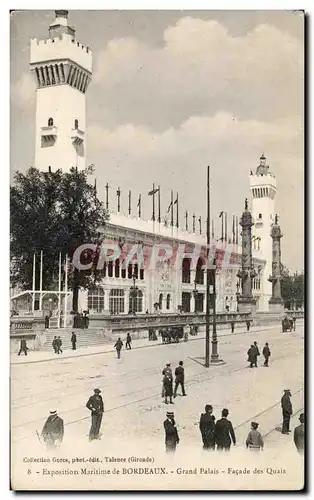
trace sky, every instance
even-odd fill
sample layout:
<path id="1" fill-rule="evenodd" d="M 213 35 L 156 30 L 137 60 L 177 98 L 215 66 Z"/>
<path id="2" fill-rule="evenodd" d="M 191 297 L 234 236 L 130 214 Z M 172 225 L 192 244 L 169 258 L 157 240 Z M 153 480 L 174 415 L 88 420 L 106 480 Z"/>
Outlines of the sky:
<path id="1" fill-rule="evenodd" d="M 304 20 L 301 12 L 283 11 L 78 11 L 69 12 L 69 24 L 75 27 L 77 40 L 90 47 L 93 53 L 93 77 L 87 92 L 87 164 L 95 164 L 99 197 L 104 199 L 106 181 L 110 186 L 110 207 L 116 206 L 115 190 L 120 186 L 122 210 L 126 212 L 128 190 L 132 190 L 133 210 L 135 215 L 138 193 L 142 194 L 143 218 L 151 218 L 151 199 L 146 195 L 154 183 L 161 186 L 162 216 L 169 205 L 171 189 L 179 193 L 180 225 L 184 226 L 184 214 L 187 209 L 191 228 L 193 212 L 206 221 L 206 168 L 211 165 L 212 216 L 217 235 L 220 231 L 218 215 L 221 210 L 227 211 L 231 230 L 232 214 L 241 215 L 244 208 L 244 199 L 249 196 L 249 173 L 258 166 L 260 156 L 264 152 L 271 170 L 277 177 L 276 209 L 284 236 L 282 240 L 282 262 L 292 271 L 303 269 L 304 245 L 304 92 Z M 47 38 L 49 25 L 54 19 L 54 11 L 13 11 L 11 18 L 11 171 L 25 171 L 34 161 L 35 85 L 29 70 L 29 52 L 30 38 Z"/>

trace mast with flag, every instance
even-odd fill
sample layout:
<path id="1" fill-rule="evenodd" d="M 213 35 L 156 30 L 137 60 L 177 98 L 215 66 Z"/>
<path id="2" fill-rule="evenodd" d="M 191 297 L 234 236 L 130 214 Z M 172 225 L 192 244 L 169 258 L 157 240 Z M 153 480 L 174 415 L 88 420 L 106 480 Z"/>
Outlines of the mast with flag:
<path id="1" fill-rule="evenodd" d="M 235 215 L 233 215 L 232 233 L 232 243 L 235 244 Z"/>
<path id="2" fill-rule="evenodd" d="M 141 218 L 141 194 L 139 194 L 138 203 L 137 202 L 138 212 L 138 217 Z"/>
<path id="3" fill-rule="evenodd" d="M 227 226 L 227 212 L 225 212 L 225 241 L 227 244 L 227 238 L 228 240 L 227 235 L 227 231 L 228 233 Z"/>
<path id="4" fill-rule="evenodd" d="M 121 191 L 119 187 L 118 188 L 116 193 L 117 195 L 117 210 L 119 214 L 120 212 L 120 199 Z"/>
<path id="5" fill-rule="evenodd" d="M 106 193 L 106 208 L 108 211 L 109 205 L 109 186 L 108 181 L 105 187 Z"/>
<path id="6" fill-rule="evenodd" d="M 128 214 L 131 215 L 131 190 L 129 190 L 128 199 Z"/>
<path id="7" fill-rule="evenodd" d="M 158 186 L 158 221 L 160 224 L 161 220 L 161 207 L 160 190 L 160 186 Z"/>
<path id="8" fill-rule="evenodd" d="M 201 219 L 201 215 L 198 220 L 199 224 L 199 228 L 200 234 L 202 234 L 202 230 Z"/>
<path id="9" fill-rule="evenodd" d="M 221 224 L 221 240 L 223 243 L 224 239 L 224 213 L 222 210 L 219 215 L 219 219 L 220 218 L 222 219 Z"/>
<path id="10" fill-rule="evenodd" d="M 175 202 L 174 200 L 174 204 L 176 204 L 176 227 L 179 228 L 179 203 L 178 192 L 177 195 Z"/>
<path id="11" fill-rule="evenodd" d="M 152 221 L 155 221 L 155 195 L 159 190 L 159 188 L 155 189 L 155 186 L 153 182 L 153 189 L 150 191 L 148 193 L 149 196 L 153 196 L 153 206 Z"/>
<path id="12" fill-rule="evenodd" d="M 185 229 L 187 233 L 188 231 L 188 212 L 186 209 L 185 216 Z"/>
<path id="13" fill-rule="evenodd" d="M 193 222 L 192 229 L 193 230 L 193 234 L 195 234 L 195 220 L 196 216 L 194 212 L 192 218 Z"/>

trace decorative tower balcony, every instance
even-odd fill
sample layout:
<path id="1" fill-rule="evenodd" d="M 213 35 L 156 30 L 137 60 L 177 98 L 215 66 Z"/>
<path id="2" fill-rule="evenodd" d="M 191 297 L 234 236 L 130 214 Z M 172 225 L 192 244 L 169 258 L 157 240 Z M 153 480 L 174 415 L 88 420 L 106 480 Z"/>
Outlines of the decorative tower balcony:
<path id="1" fill-rule="evenodd" d="M 41 137 L 45 140 L 56 140 L 58 130 L 57 127 L 53 126 L 43 126 L 45 127 L 41 127 Z"/>
<path id="2" fill-rule="evenodd" d="M 84 131 L 81 130 L 77 128 L 73 128 L 71 134 L 71 139 L 74 143 L 78 145 L 82 143 L 84 140 L 84 135 L 85 137 Z"/>

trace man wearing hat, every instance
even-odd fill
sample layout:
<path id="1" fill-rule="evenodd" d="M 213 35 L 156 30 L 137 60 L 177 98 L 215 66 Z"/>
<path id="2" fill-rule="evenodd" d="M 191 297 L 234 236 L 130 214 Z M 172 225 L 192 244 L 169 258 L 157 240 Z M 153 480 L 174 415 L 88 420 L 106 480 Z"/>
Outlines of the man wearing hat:
<path id="1" fill-rule="evenodd" d="M 251 450 L 258 451 L 264 447 L 264 442 L 261 433 L 257 430 L 259 425 L 257 422 L 252 422 L 251 425 L 251 429 L 249 433 L 248 434 L 246 442 L 246 447 L 250 449 Z"/>
<path id="2" fill-rule="evenodd" d="M 90 397 L 86 405 L 86 406 L 91 412 L 92 421 L 90 430 L 89 435 L 89 440 L 91 441 L 95 439 L 100 439 L 100 435 L 99 432 L 103 415 L 104 409 L 103 400 L 100 394 L 101 392 L 97 387 L 94 391 L 94 395 Z"/>
<path id="3" fill-rule="evenodd" d="M 284 389 L 284 394 L 281 399 L 281 403 L 283 419 L 282 428 L 282 434 L 287 434 L 292 431 L 290 431 L 290 418 L 293 412 L 292 408 L 292 404 L 290 400 L 291 394 L 291 393 L 289 389 Z"/>
<path id="4" fill-rule="evenodd" d="M 41 435 L 46 444 L 47 448 L 54 448 L 61 445 L 64 434 L 64 425 L 63 420 L 57 414 L 57 410 L 52 410 L 54 411 L 50 411 L 50 414 L 45 423 L 42 431 Z"/>
<path id="5" fill-rule="evenodd" d="M 304 413 L 302 413 L 299 418 L 300 422 L 300 425 L 295 428 L 294 433 L 294 442 L 297 449 L 300 454 L 304 454 L 304 424 L 305 418 Z"/>
<path id="6" fill-rule="evenodd" d="M 203 443 L 203 448 L 208 449 L 215 450 L 215 417 L 212 415 L 213 409 L 211 405 L 205 405 L 205 413 L 201 414 L 199 426 L 202 437 Z"/>
<path id="7" fill-rule="evenodd" d="M 228 409 L 222 409 L 222 418 L 216 422 L 215 431 L 215 441 L 217 445 L 217 450 L 221 451 L 225 450 L 226 451 L 230 451 L 231 442 L 231 438 L 234 445 L 236 444 L 236 439 L 233 427 L 231 422 L 227 418 L 229 414 Z"/>
<path id="8" fill-rule="evenodd" d="M 164 421 L 165 437 L 166 452 L 174 452 L 179 441 L 178 431 L 177 430 L 173 412 L 167 412 L 166 415 L 167 419 Z"/>
<path id="9" fill-rule="evenodd" d="M 168 362 L 165 367 L 162 371 L 163 378 L 162 383 L 162 398 L 165 397 L 165 391 L 164 380 L 165 376 L 169 376 L 169 377 L 173 378 L 171 366 L 170 362 Z"/>

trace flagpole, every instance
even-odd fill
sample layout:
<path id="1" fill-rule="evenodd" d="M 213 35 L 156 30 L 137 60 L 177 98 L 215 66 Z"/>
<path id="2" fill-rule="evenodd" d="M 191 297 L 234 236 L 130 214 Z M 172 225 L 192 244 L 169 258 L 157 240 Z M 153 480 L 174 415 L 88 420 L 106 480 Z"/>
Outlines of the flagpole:
<path id="1" fill-rule="evenodd" d="M 66 254 L 65 259 L 65 294 L 64 313 L 64 328 L 66 328 L 67 324 L 67 303 L 68 285 L 68 254 Z"/>
<path id="2" fill-rule="evenodd" d="M 161 207 L 160 192 L 160 186 L 158 186 L 158 221 L 160 224 L 161 220 Z"/>
<path id="3" fill-rule="evenodd" d="M 171 189 L 171 226 L 173 227 L 174 223 L 173 214 L 174 216 L 173 211 L 173 192 Z"/>
<path id="4" fill-rule="evenodd" d="M 206 324 L 205 347 L 205 367 L 209 368 L 210 344 L 210 280 L 209 257 L 210 235 L 210 222 L 209 224 L 210 218 L 210 167 L 208 164 L 207 171 L 207 229 L 206 233 L 207 239 L 207 248 L 206 252 L 207 256 L 206 279 Z"/>
<path id="5" fill-rule="evenodd" d="M 139 194 L 138 207 L 138 217 L 141 218 L 141 194 Z"/>
<path id="6" fill-rule="evenodd" d="M 60 328 L 61 312 L 61 261 L 62 257 L 61 256 L 61 252 L 59 252 L 59 271 L 58 290 L 58 323 L 57 321 L 58 328 Z"/>
<path id="7" fill-rule="evenodd" d="M 186 209 L 185 218 L 186 222 L 186 226 L 185 227 L 187 233 L 188 231 L 188 212 Z"/>
<path id="8" fill-rule="evenodd" d="M 232 243 L 235 244 L 235 215 L 233 215 L 233 220 L 232 233 L 233 237 L 232 238 Z"/>
<path id="9" fill-rule="evenodd" d="M 214 220 L 212 220 L 212 236 L 211 234 L 213 240 L 214 238 Z"/>
<path id="10" fill-rule="evenodd" d="M 109 194 L 108 192 L 109 188 L 108 181 L 105 187 L 106 191 L 106 210 L 108 210 L 109 206 L 109 198 L 108 194 Z"/>
<path id="11" fill-rule="evenodd" d="M 227 212 L 225 212 L 225 240 L 226 244 L 228 242 L 227 239 L 228 241 L 227 232 L 228 232 L 227 227 Z"/>
<path id="12" fill-rule="evenodd" d="M 223 244 L 224 238 L 224 213 L 222 210 L 221 215 L 222 220 L 221 225 L 221 241 Z"/>
<path id="13" fill-rule="evenodd" d="M 128 212 L 130 216 L 131 214 L 131 192 L 129 189 L 129 201 Z"/>
<path id="14" fill-rule="evenodd" d="M 238 235 L 239 237 L 238 228 L 239 224 L 238 220 L 238 216 L 236 216 L 236 245 L 240 244 L 239 243 L 239 240 Z"/>
<path id="15" fill-rule="evenodd" d="M 42 287 L 43 269 L 43 252 L 41 249 L 40 258 L 40 293 L 39 306 L 39 310 L 42 311 Z"/>
<path id="16" fill-rule="evenodd" d="M 33 257 L 33 271 L 32 288 L 32 311 L 34 315 L 35 307 L 35 291 L 36 289 L 35 285 L 36 279 L 36 252 L 34 252 Z"/>
<path id="17" fill-rule="evenodd" d="M 195 212 L 192 217 L 193 222 L 192 227 L 193 234 L 195 234 L 195 216 L 196 218 L 195 214 Z"/>
<path id="18" fill-rule="evenodd" d="M 153 207 L 152 221 L 155 221 L 155 194 L 154 190 L 155 192 L 155 186 L 153 182 Z"/>
<path id="19" fill-rule="evenodd" d="M 176 227 L 179 228 L 179 201 L 178 194 L 177 192 L 176 205 L 177 205 L 176 208 Z"/>

